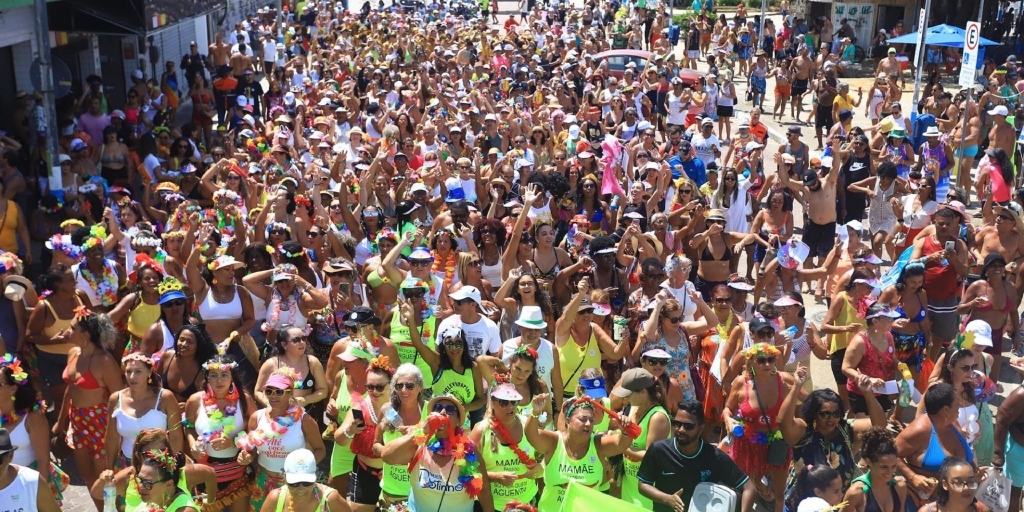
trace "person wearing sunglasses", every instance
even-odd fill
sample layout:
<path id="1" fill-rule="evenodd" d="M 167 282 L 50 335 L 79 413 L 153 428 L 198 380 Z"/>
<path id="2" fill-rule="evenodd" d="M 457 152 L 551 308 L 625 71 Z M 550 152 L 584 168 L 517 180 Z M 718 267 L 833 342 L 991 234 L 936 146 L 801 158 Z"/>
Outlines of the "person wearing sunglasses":
<path id="1" fill-rule="evenodd" d="M 389 393 L 389 402 L 381 407 L 383 415 L 376 431 L 374 449 L 379 453 L 383 451 L 384 446 L 400 438 L 409 428 L 418 424 L 426 415 L 423 393 L 424 387 L 424 378 L 418 367 L 410 363 L 404 363 L 397 368 L 391 381 Z M 385 507 L 407 502 L 410 489 L 410 475 L 406 465 L 394 465 L 384 462 L 381 480 L 381 498 Z"/>
<path id="2" fill-rule="evenodd" d="M 366 394 L 353 402 L 342 423 L 334 433 L 335 446 L 349 446 L 356 457 L 349 480 L 348 496 L 355 512 L 373 512 L 381 494 L 380 484 L 384 463 L 374 445 L 377 435 L 376 431 L 384 416 L 383 405 L 390 403 L 391 397 L 390 389 L 394 371 L 387 356 L 379 356 L 371 360 L 366 371 Z"/>
<path id="3" fill-rule="evenodd" d="M 490 477 L 487 471 L 481 466 L 479 472 L 464 462 L 470 453 L 480 460 L 478 452 L 481 448 L 469 438 L 463 427 L 468 418 L 461 401 L 453 395 L 440 394 L 434 396 L 427 404 L 423 412 L 428 416 L 410 432 L 383 446 L 381 456 L 385 463 L 405 467 L 415 460 L 408 472 L 419 477 L 411 480 L 408 505 L 410 510 L 436 511 L 442 509 L 447 512 L 473 512 L 475 500 L 479 500 L 483 510 L 494 510 Z M 463 450 L 455 451 L 454 442 L 461 442 Z M 467 477 L 473 482 L 465 485 L 460 480 Z M 474 498 L 472 493 L 478 493 L 478 497 Z"/>
<path id="4" fill-rule="evenodd" d="M 652 501 L 639 492 L 637 474 L 640 465 L 647 451 L 653 443 L 671 436 L 670 415 L 666 401 L 667 394 L 661 380 L 645 368 L 633 368 L 624 372 L 621 379 L 612 390 L 612 408 L 617 409 L 624 405 L 630 422 L 641 426 L 641 433 L 624 453 L 623 463 L 625 472 L 621 480 L 621 500 L 649 510 L 653 505 Z M 659 367 L 663 375 L 668 354 L 660 350 L 651 350 L 646 352 L 642 359 L 645 367 Z"/>
<path id="5" fill-rule="evenodd" d="M 753 479 L 747 477 L 727 454 L 702 440 L 705 421 L 702 404 L 694 400 L 685 400 L 679 403 L 670 423 L 671 438 L 656 441 L 648 447 L 635 477 L 639 480 L 638 492 L 654 503 L 647 508 L 656 512 L 683 512 L 691 502 L 695 488 L 702 482 L 717 483 L 734 489 L 741 493 L 741 511 L 746 512 L 752 510 L 756 495 Z"/>
<path id="6" fill-rule="evenodd" d="M 858 384 L 859 379 L 869 378 L 873 388 L 884 387 L 886 381 L 894 380 L 897 376 L 896 367 L 899 362 L 896 358 L 893 337 L 891 331 L 896 319 L 900 319 L 900 325 L 907 323 L 898 312 L 891 310 L 887 304 L 876 302 L 867 309 L 865 316 L 865 329 L 852 337 L 843 356 L 842 371 L 847 378 L 846 387 L 851 406 L 851 412 L 854 417 L 863 417 L 867 415 L 867 404 Z M 894 404 L 888 396 L 875 393 L 884 410 L 890 410 Z"/>
<path id="7" fill-rule="evenodd" d="M 293 401 L 294 373 L 290 368 L 283 368 L 274 372 L 256 391 L 266 397 L 268 405 L 251 416 L 248 421 L 247 435 L 236 440 L 236 444 L 240 449 L 237 460 L 240 465 L 247 466 L 256 461 L 255 487 L 251 499 L 253 510 L 260 510 L 269 493 L 285 482 L 283 473 L 286 457 L 291 453 L 301 449 L 311 450 L 317 463 L 325 457 L 326 451 L 320 431 L 314 418 Z"/>
<path id="8" fill-rule="evenodd" d="M 544 474 L 544 466 L 534 455 L 526 437 L 523 425 L 527 416 L 534 414 L 531 398 L 524 398 L 522 391 L 527 391 L 531 397 L 537 393 L 530 392 L 531 385 L 522 386 L 515 383 L 518 371 L 514 368 L 512 373 L 495 373 L 484 420 L 477 424 L 470 435 L 470 439 L 480 448 L 481 464 L 489 474 L 495 510 L 504 510 L 507 503 L 513 500 L 530 504 L 538 494 L 537 480 Z M 518 451 L 529 454 L 526 460 L 519 458 Z M 550 410 L 539 413 L 550 421 Z M 541 384 L 531 368 L 534 384 Z M 524 409 L 522 403 L 524 399 L 528 402 Z"/>
<path id="9" fill-rule="evenodd" d="M 641 325 L 639 340 L 632 353 L 634 360 L 641 359 L 642 353 L 654 348 L 662 349 L 670 355 L 666 370 L 669 375 L 676 376 L 682 389 L 683 399 L 699 399 L 693 380 L 697 375 L 691 375 L 691 359 L 688 333 L 702 333 L 717 325 L 718 318 L 696 290 L 688 290 L 688 299 L 697 305 L 702 317 L 691 322 L 683 321 L 682 307 L 676 299 L 659 296 L 647 306 L 650 316 Z"/>
<path id="10" fill-rule="evenodd" d="M 159 450 L 151 450 L 144 453 L 140 467 L 135 479 L 142 502 L 168 512 L 198 512 L 200 507 L 192 498 L 191 493 L 178 487 L 178 483 L 186 463 L 186 459 L 183 453 L 165 449 Z"/>
<path id="11" fill-rule="evenodd" d="M 302 407 L 320 402 L 328 397 L 329 390 L 323 363 L 316 357 L 310 357 L 308 347 L 310 332 L 297 325 L 285 324 L 272 333 L 273 343 L 272 357 L 268 357 L 262 365 L 255 386 L 255 397 L 261 403 L 267 403 L 267 396 L 261 392 L 267 379 L 276 372 L 285 369 L 292 372 L 292 376 L 297 382 L 291 397 L 294 404 Z"/>
<path id="12" fill-rule="evenodd" d="M 317 463 L 313 452 L 307 449 L 300 449 L 290 453 L 286 457 L 283 469 L 285 484 L 271 491 L 259 512 L 273 512 L 283 510 L 314 510 L 326 512 L 348 512 L 353 510 L 340 492 L 326 485 L 317 483 Z"/>
<path id="13" fill-rule="evenodd" d="M 777 366 L 784 364 L 786 354 L 771 343 L 771 324 L 760 317 L 750 323 L 752 333 L 758 333 L 754 343 L 739 355 L 744 362 L 742 374 L 737 376 L 726 389 L 728 393 L 723 413 L 726 432 L 733 434 L 729 455 L 754 483 L 762 498 L 774 503 L 775 512 L 782 512 L 784 491 L 791 464 L 792 453 L 790 449 L 770 448 L 772 441 L 780 436 L 780 410 L 788 392 L 797 384 L 793 375 L 777 370 Z M 736 435 L 738 427 L 743 427 L 743 436 Z M 763 477 L 768 477 L 768 486 L 763 483 Z"/>
<path id="14" fill-rule="evenodd" d="M 463 408 L 471 414 L 480 410 L 480 418 L 484 417 L 482 411 L 487 399 L 482 383 L 483 374 L 479 364 L 472 356 L 468 340 L 470 336 L 477 337 L 475 332 L 465 330 L 465 323 L 462 328 L 457 324 L 442 323 L 438 328 L 437 341 L 438 349 L 432 355 L 421 351 L 421 356 L 427 363 L 433 376 L 432 387 L 435 394 L 450 395 L 458 398 L 460 402 L 466 404 Z M 464 426 L 468 428 L 471 419 L 467 416 Z M 501 350 L 499 344 L 496 350 L 488 355 L 494 355 Z M 458 307 L 470 307 L 467 305 Z"/>

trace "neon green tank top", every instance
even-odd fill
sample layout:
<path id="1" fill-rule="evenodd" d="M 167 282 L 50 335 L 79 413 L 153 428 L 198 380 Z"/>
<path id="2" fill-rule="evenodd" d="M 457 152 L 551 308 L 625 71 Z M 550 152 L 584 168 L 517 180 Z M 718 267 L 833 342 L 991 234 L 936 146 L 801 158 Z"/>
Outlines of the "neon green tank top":
<path id="1" fill-rule="evenodd" d="M 330 468 L 330 473 L 331 477 L 347 474 L 352 470 L 355 455 L 351 452 L 350 445 L 341 446 L 335 445 L 331 455 Z M 340 381 L 339 386 L 339 390 L 335 398 L 335 402 L 338 412 L 337 424 L 340 426 L 351 407 L 352 397 L 348 391 L 347 382 L 347 373 L 341 372 L 339 376 Z"/>
<path id="2" fill-rule="evenodd" d="M 493 431 L 490 427 L 483 431 L 482 446 L 477 448 L 483 459 L 486 470 L 490 472 L 512 472 L 518 475 L 525 475 L 529 469 L 509 447 L 496 442 L 497 450 L 491 451 Z M 536 495 L 538 487 L 535 479 L 518 478 L 511 487 L 504 486 L 497 482 L 491 481 L 491 490 L 495 510 L 503 510 L 508 502 L 514 500 L 523 503 L 530 503 Z M 535 451 L 524 435 L 522 439 L 518 444 L 521 449 L 531 457 L 536 457 Z"/>
<path id="3" fill-rule="evenodd" d="M 590 336 L 585 346 L 580 347 L 571 334 L 567 343 L 559 348 L 559 361 L 561 374 L 565 380 L 563 394 L 571 397 L 576 391 L 580 374 L 585 368 L 600 368 L 601 362 L 601 355 L 592 326 Z"/>
<path id="4" fill-rule="evenodd" d="M 621 499 L 627 502 L 641 507 L 647 510 L 653 510 L 653 501 L 641 495 L 638 489 L 639 481 L 637 477 L 640 463 L 629 460 L 629 458 L 623 457 L 624 471 Z M 662 406 L 655 406 L 649 410 L 645 416 L 639 423 L 642 430 L 641 435 L 631 443 L 631 450 L 645 450 L 647 446 L 648 430 L 650 420 L 654 415 L 659 413 L 670 419 L 668 414 Z"/>
<path id="5" fill-rule="evenodd" d="M 283 512 L 284 508 L 283 508 L 287 497 L 288 489 L 287 484 L 280 487 L 282 489 L 277 501 L 276 508 L 276 512 Z M 316 509 L 310 512 L 318 512 L 323 509 L 331 492 L 336 492 L 332 489 L 329 489 L 323 496 L 318 504 Z M 289 508 L 293 510 L 293 507 Z"/>
<path id="6" fill-rule="evenodd" d="M 407 497 L 410 491 L 410 475 L 405 464 L 397 465 L 392 465 L 385 462 L 382 468 L 381 488 L 382 492 L 392 496 Z M 399 438 L 403 435 L 400 430 L 396 429 L 391 433 L 386 428 L 382 433 L 384 445 Z M 425 407 L 421 406 L 421 421 L 425 419 L 427 415 L 427 411 Z"/>
<path id="7" fill-rule="evenodd" d="M 433 383 L 433 374 L 429 365 L 423 359 L 411 341 L 409 327 L 402 325 L 400 315 L 396 313 L 392 317 L 390 335 L 391 341 L 395 344 L 401 363 L 413 363 L 419 368 L 423 375 L 424 383 Z M 431 316 L 424 320 L 423 325 L 419 328 L 422 342 L 430 349 L 435 349 L 436 317 Z"/>
<path id="8" fill-rule="evenodd" d="M 595 487 L 601 483 L 604 471 L 592 435 L 587 453 L 580 460 L 574 460 L 570 458 L 564 447 L 564 437 L 560 436 L 554 453 L 550 460 L 545 464 L 544 479 L 545 486 L 538 505 L 538 511 L 556 511 L 561 509 L 568 483 L 572 481 L 591 487 Z"/>
<path id="9" fill-rule="evenodd" d="M 473 379 L 473 373 L 470 368 L 466 368 L 461 374 L 452 369 L 446 369 L 441 371 L 435 378 L 433 384 L 433 391 L 435 396 L 450 394 L 461 400 L 464 405 L 468 404 L 475 399 L 475 385 Z"/>
<path id="10" fill-rule="evenodd" d="M 193 500 L 190 492 L 186 489 L 181 489 L 182 491 L 167 507 L 163 509 L 166 512 L 176 512 L 185 508 L 192 508 L 197 510 L 201 509 Z M 149 510 L 148 504 L 144 507 L 141 501 L 141 497 L 138 495 L 136 486 L 136 498 L 140 501 L 135 505 L 130 505 L 127 501 L 128 496 L 126 492 L 126 510 Z M 184 484 L 184 476 L 183 473 L 179 483 L 179 490 Z M 129 490 L 134 484 L 135 478 L 132 478 L 132 482 L 129 485 Z"/>

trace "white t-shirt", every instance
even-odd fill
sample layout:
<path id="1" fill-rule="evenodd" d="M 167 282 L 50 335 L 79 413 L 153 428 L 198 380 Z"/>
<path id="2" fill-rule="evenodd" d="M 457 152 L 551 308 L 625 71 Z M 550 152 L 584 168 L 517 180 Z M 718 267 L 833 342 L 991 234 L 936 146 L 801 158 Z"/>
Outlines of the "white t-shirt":
<path id="1" fill-rule="evenodd" d="M 146 169 L 152 178 L 154 184 L 160 181 L 155 172 L 155 169 L 162 166 L 160 159 L 154 154 L 150 154 L 143 160 L 143 164 Z"/>
<path id="2" fill-rule="evenodd" d="M 487 317 L 481 315 L 480 320 L 472 324 L 465 324 L 458 315 L 452 315 L 442 321 L 435 332 L 442 333 L 449 326 L 460 327 L 465 335 L 469 348 L 471 358 L 475 360 L 479 355 L 501 353 L 502 343 L 497 325 Z"/>
<path id="3" fill-rule="evenodd" d="M 263 46 L 263 61 L 268 62 L 274 62 L 276 58 L 277 54 L 277 45 L 276 41 L 270 40 L 272 41 L 264 41 Z"/>
<path id="4" fill-rule="evenodd" d="M 676 96 L 672 91 L 668 91 L 668 114 L 667 123 L 675 125 L 684 125 L 688 109 L 688 102 L 684 103 L 682 100 L 683 94 Z"/>
<path id="5" fill-rule="evenodd" d="M 696 157 L 700 158 L 706 166 L 716 161 L 715 154 L 712 148 L 720 148 L 721 144 L 717 136 L 713 134 L 706 138 L 700 133 L 696 133 L 692 136 L 691 143 L 695 151 Z"/>

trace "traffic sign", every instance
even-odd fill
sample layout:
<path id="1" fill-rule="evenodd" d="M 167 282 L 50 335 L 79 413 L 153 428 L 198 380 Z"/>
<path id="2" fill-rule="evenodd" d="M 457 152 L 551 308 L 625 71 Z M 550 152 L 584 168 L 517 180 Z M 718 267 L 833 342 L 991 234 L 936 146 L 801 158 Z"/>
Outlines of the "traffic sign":
<path id="1" fill-rule="evenodd" d="M 980 22 L 970 21 L 966 26 L 964 43 L 963 58 L 959 80 L 959 86 L 966 88 L 972 88 L 975 84 L 975 80 L 978 63 L 978 52 L 980 40 Z"/>

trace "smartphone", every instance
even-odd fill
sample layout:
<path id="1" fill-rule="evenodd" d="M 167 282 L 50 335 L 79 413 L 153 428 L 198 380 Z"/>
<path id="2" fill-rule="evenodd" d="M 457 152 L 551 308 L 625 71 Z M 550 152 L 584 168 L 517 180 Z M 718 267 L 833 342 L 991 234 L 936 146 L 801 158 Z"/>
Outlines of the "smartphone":
<path id="1" fill-rule="evenodd" d="M 945 250 L 950 251 L 955 251 L 956 245 L 955 241 L 947 241 L 944 246 Z"/>
<path id="2" fill-rule="evenodd" d="M 339 285 L 339 289 L 342 293 L 347 295 L 350 291 L 350 284 L 348 283 L 340 283 Z"/>
<path id="3" fill-rule="evenodd" d="M 361 424 L 365 424 L 365 422 L 363 416 L 363 411 L 360 409 L 351 409 L 352 414 L 354 419 Z"/>

